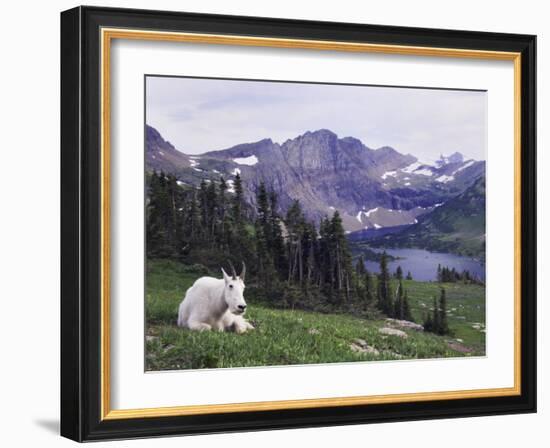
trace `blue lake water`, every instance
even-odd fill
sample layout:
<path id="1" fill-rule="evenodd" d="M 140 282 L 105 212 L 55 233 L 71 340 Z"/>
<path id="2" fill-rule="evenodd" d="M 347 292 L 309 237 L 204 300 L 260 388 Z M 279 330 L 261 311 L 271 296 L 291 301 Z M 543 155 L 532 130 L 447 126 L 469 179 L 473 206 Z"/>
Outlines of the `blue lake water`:
<path id="1" fill-rule="evenodd" d="M 485 263 L 475 259 L 447 253 L 430 252 L 426 250 L 418 249 L 386 249 L 386 253 L 399 259 L 388 262 L 389 271 L 393 274 L 398 266 L 402 267 L 404 277 L 409 270 L 415 280 L 424 281 L 433 281 L 437 280 L 437 270 L 438 264 L 445 266 L 451 269 L 454 268 L 459 272 L 466 270 L 485 282 Z M 365 265 L 368 270 L 372 272 L 379 272 L 379 263 L 374 261 L 366 261 Z M 383 250 L 375 250 L 379 253 Z"/>

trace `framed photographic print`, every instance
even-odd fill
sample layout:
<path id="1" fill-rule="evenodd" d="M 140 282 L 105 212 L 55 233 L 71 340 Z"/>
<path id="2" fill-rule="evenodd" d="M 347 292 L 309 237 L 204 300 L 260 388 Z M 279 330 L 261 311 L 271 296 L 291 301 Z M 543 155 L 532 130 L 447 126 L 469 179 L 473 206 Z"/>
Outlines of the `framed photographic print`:
<path id="1" fill-rule="evenodd" d="M 536 347 L 535 36 L 88 7 L 80 7 L 61 13 L 62 323 L 61 434 L 77 441 L 532 412 L 536 411 Z"/>

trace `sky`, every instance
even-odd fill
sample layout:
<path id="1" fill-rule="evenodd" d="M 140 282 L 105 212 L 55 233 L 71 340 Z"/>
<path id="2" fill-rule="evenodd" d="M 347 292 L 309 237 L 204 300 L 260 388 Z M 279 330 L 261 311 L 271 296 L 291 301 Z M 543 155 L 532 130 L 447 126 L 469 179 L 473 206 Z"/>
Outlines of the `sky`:
<path id="1" fill-rule="evenodd" d="M 389 146 L 404 154 L 412 154 L 422 161 L 435 161 L 441 154 L 448 155 L 459 150 L 467 159 L 486 160 L 487 92 L 389 87 L 232 80 L 201 79 L 174 77 L 147 77 L 146 79 L 146 122 L 155 128 L 180 151 L 189 154 L 198 154 L 268 138 L 280 143 L 309 131 L 328 128 L 341 138 L 351 136 L 359 139 L 371 149 Z"/>

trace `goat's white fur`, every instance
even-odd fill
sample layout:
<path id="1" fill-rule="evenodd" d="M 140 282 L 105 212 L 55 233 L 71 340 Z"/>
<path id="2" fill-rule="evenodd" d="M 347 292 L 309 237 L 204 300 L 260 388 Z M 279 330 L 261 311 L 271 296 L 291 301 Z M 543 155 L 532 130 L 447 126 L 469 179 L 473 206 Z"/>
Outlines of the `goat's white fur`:
<path id="1" fill-rule="evenodd" d="M 244 311 L 239 310 L 239 306 L 247 307 L 243 295 L 245 284 L 239 277 L 228 276 L 222 268 L 223 278 L 203 277 L 199 278 L 187 291 L 184 298 L 179 307 L 177 324 L 181 327 L 199 331 L 211 330 L 222 331 L 234 331 L 239 334 L 255 328 L 243 317 Z"/>

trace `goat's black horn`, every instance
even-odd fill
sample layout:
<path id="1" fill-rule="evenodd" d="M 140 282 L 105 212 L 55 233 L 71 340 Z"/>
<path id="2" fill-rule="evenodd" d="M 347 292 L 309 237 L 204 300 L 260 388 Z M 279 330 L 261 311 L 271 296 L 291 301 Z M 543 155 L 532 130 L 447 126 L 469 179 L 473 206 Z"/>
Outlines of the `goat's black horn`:
<path id="1" fill-rule="evenodd" d="M 230 266 L 232 273 L 233 280 L 237 280 L 236 279 L 237 276 L 236 271 L 230 260 L 228 260 L 228 262 Z"/>

